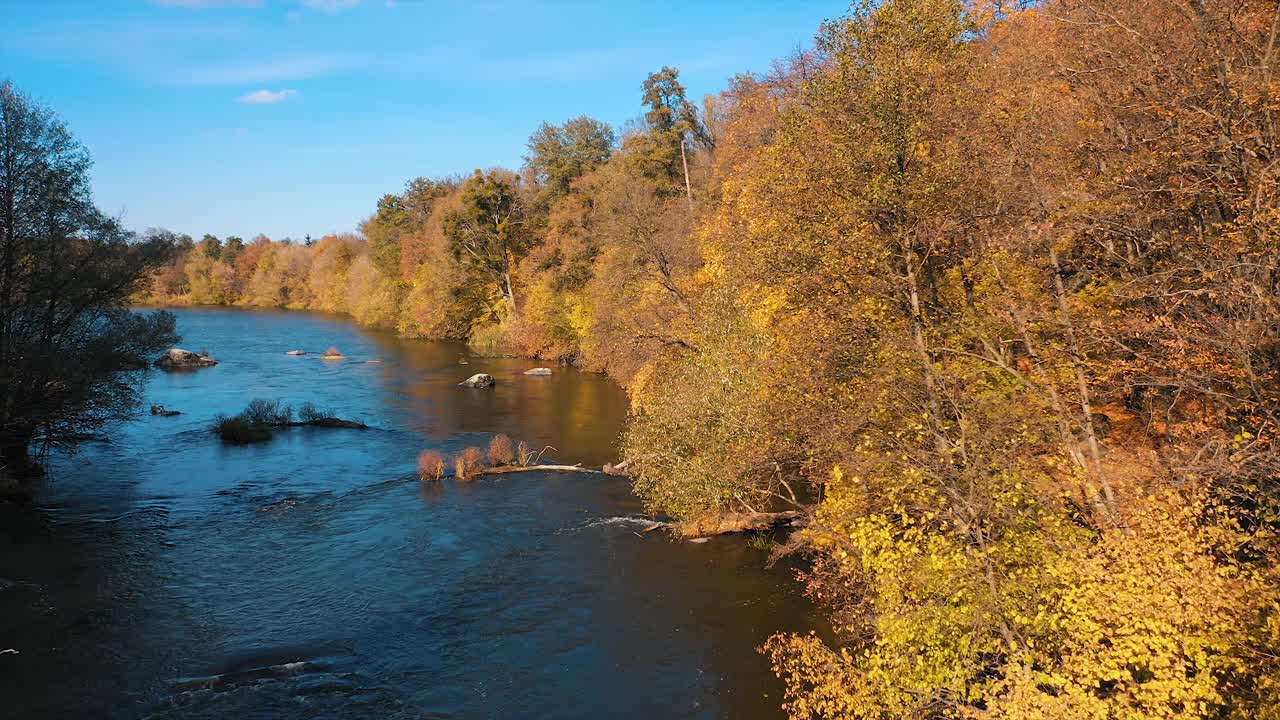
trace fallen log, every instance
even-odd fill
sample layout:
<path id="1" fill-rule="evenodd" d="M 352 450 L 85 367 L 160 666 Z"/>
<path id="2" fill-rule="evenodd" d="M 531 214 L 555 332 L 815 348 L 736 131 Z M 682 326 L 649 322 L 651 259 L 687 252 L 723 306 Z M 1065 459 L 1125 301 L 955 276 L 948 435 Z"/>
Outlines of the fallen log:
<path id="1" fill-rule="evenodd" d="M 682 538 L 697 538 L 725 534 L 767 529 L 785 523 L 794 524 L 806 516 L 803 512 L 793 511 L 742 513 L 727 513 L 684 521 L 672 522 L 669 526 L 675 535 Z"/>
<path id="2" fill-rule="evenodd" d="M 629 458 L 617 464 L 607 463 L 602 467 L 602 472 L 609 475 L 620 476 L 628 476 L 627 468 L 631 461 Z"/>
<path id="3" fill-rule="evenodd" d="M 534 471 L 557 471 L 599 474 L 603 471 L 585 468 L 580 464 L 568 465 L 546 464 L 544 465 L 533 465 L 521 466 L 517 465 L 497 466 L 478 469 L 476 475 L 487 475 Z"/>
<path id="4" fill-rule="evenodd" d="M 776 512 L 726 513 L 685 521 L 657 522 L 645 530 L 645 534 L 661 528 L 670 529 L 675 536 L 684 539 L 704 539 L 712 536 L 768 529 L 782 524 L 801 525 L 806 517 L 804 512 L 792 510 Z M 625 475 L 625 469 L 630 460 L 614 465 L 606 463 L 600 470 L 583 467 L 581 463 L 569 465 L 560 464 L 508 465 L 477 468 L 471 478 L 482 476 L 535 471 L 575 472 L 592 474 Z M 455 473 L 442 473 L 439 477 L 456 477 Z"/>
<path id="5" fill-rule="evenodd" d="M 616 464 L 606 463 L 602 470 L 606 474 L 621 476 L 631 476 L 630 467 L 635 461 L 640 460 L 642 461 L 653 457 L 651 454 L 638 457 L 628 458 Z"/>

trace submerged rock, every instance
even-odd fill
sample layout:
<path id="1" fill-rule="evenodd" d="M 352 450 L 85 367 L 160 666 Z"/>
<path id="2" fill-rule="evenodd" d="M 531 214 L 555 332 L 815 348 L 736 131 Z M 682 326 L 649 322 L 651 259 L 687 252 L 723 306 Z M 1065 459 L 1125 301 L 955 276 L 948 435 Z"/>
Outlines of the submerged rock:
<path id="1" fill-rule="evenodd" d="M 306 351 L 300 350 L 290 350 L 284 354 L 294 356 L 298 356 L 307 355 Z"/>
<path id="2" fill-rule="evenodd" d="M 548 376 L 553 374 L 553 372 L 550 368 L 538 367 L 526 371 L 522 374 L 528 375 L 541 376 Z"/>
<path id="3" fill-rule="evenodd" d="M 458 385 L 473 388 L 492 388 L 496 383 L 495 379 L 490 375 L 483 373 L 478 373 L 463 381 Z"/>
<path id="4" fill-rule="evenodd" d="M 198 353 L 179 348 L 172 348 L 154 362 L 155 367 L 166 369 L 179 369 L 209 367 L 219 364 L 206 353 Z"/>
<path id="5" fill-rule="evenodd" d="M 150 410 L 151 414 L 155 416 L 161 416 L 168 417 L 182 415 L 181 411 L 167 409 L 162 405 L 151 405 Z"/>

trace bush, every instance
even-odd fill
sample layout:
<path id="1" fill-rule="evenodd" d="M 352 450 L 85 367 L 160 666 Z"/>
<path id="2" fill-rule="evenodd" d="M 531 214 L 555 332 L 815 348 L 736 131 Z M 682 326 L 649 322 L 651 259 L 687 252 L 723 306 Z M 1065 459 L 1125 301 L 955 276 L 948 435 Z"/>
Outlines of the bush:
<path id="1" fill-rule="evenodd" d="M 214 428 L 222 441 L 233 444 L 245 444 L 270 440 L 275 427 L 289 424 L 293 418 L 293 409 L 277 400 L 255 399 L 249 403 L 245 410 L 235 416 L 218 415 L 215 419 Z M 304 411 L 316 412 L 314 407 L 309 402 Z"/>
<path id="2" fill-rule="evenodd" d="M 214 427 L 220 438 L 224 442 L 232 444 L 245 444 L 268 441 L 272 436 L 273 428 L 269 425 L 252 421 L 244 412 L 232 417 L 220 415 L 216 417 Z"/>
<path id="3" fill-rule="evenodd" d="M 498 434 L 493 437 L 488 446 L 487 456 L 490 463 L 495 466 L 510 465 L 515 458 L 515 453 L 512 440 L 507 434 Z"/>
<path id="4" fill-rule="evenodd" d="M 298 411 L 298 416 L 301 421 L 306 422 L 313 422 L 335 418 L 336 414 L 333 410 L 325 408 L 321 408 L 310 402 L 302 404 Z"/>
<path id="5" fill-rule="evenodd" d="M 418 455 L 417 462 L 418 472 L 420 480 L 438 480 L 443 477 L 445 470 L 445 458 L 439 451 L 432 449 L 423 451 Z"/>
<path id="6" fill-rule="evenodd" d="M 286 424 L 292 421 L 293 414 L 291 406 L 283 405 L 277 400 L 255 399 L 249 403 L 246 409 L 241 415 L 252 423 L 264 425 L 277 425 Z"/>
<path id="7" fill-rule="evenodd" d="M 463 480 L 468 480 L 475 476 L 484 466 L 484 453 L 479 447 L 468 447 L 461 452 L 455 459 L 455 474 L 458 479 Z"/>

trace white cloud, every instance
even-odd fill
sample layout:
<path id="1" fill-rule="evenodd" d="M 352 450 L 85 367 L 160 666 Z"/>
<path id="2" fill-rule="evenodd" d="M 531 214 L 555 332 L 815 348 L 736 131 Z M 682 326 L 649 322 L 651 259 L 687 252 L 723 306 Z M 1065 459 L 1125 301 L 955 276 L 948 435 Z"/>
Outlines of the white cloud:
<path id="1" fill-rule="evenodd" d="M 253 105 L 274 104 L 282 102 L 297 95 L 297 91 L 293 89 L 284 89 L 276 91 L 262 89 L 245 94 L 237 99 L 240 103 Z"/>
<path id="2" fill-rule="evenodd" d="M 163 7 L 175 7 L 193 9 L 203 9 L 221 7 L 259 7 L 263 6 L 263 0 L 152 0 L 153 4 Z"/>
<path id="3" fill-rule="evenodd" d="M 301 5 L 309 9 L 329 13 L 335 13 L 345 10 L 357 7 L 362 3 L 362 0 L 300 0 Z"/>

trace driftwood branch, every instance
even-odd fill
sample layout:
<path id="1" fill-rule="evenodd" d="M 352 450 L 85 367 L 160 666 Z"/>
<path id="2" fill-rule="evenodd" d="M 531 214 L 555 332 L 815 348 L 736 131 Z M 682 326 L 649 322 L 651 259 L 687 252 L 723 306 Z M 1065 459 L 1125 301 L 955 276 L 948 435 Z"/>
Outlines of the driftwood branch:
<path id="1" fill-rule="evenodd" d="M 580 464 L 568 465 L 546 464 L 521 466 L 517 465 L 500 466 L 481 468 L 475 471 L 475 476 L 501 474 L 534 471 L 558 471 L 600 474 L 604 471 L 585 468 Z"/>
<path id="2" fill-rule="evenodd" d="M 628 476 L 627 468 L 631 461 L 629 458 L 617 464 L 607 463 L 602 467 L 602 472 L 609 475 L 620 476 Z"/>
<path id="3" fill-rule="evenodd" d="M 769 529 L 781 525 L 802 526 L 807 520 L 807 514 L 798 509 L 776 512 L 759 512 L 725 513 L 684 521 L 658 522 L 644 531 L 645 534 L 660 528 L 668 528 L 676 536 L 683 539 L 703 538 L 718 535 Z M 583 467 L 581 463 L 569 465 L 557 464 L 511 465 L 477 468 L 472 477 L 534 471 L 553 471 L 626 476 L 631 459 L 615 464 L 607 463 L 599 470 Z M 455 473 L 446 473 L 442 477 L 456 477 Z"/>
<path id="4" fill-rule="evenodd" d="M 606 474 L 620 476 L 631 476 L 630 466 L 638 460 L 641 461 L 654 457 L 653 455 L 644 455 L 638 457 L 628 458 L 616 464 L 606 463 L 601 470 Z"/>

